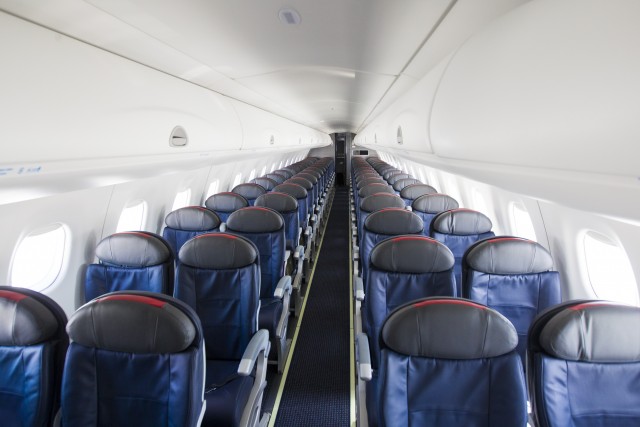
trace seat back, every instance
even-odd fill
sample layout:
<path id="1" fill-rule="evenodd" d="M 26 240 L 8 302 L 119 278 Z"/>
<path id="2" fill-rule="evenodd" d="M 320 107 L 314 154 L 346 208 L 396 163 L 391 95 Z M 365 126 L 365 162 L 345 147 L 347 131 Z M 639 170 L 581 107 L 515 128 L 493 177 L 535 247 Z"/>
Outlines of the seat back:
<path id="1" fill-rule="evenodd" d="M 96 247 L 96 256 L 99 260 L 99 264 L 91 264 L 87 267 L 85 285 L 85 301 L 89 301 L 101 295 L 116 291 L 149 291 L 169 295 L 173 294 L 174 268 L 174 259 L 170 245 L 161 237 L 149 232 L 120 232 L 107 237 L 98 243 Z"/>
<path id="2" fill-rule="evenodd" d="M 272 180 L 276 182 L 276 185 L 282 184 L 285 181 L 292 176 L 288 172 L 284 171 L 274 171 L 274 172 L 264 175 L 264 177 Z"/>
<path id="3" fill-rule="evenodd" d="M 313 192 L 314 187 L 312 183 L 306 179 L 296 176 L 284 182 L 287 184 L 295 184 L 304 188 L 307 192 L 307 212 L 309 215 L 313 215 L 313 207 L 315 203 Z"/>
<path id="4" fill-rule="evenodd" d="M 375 193 L 360 200 L 360 209 L 357 210 L 357 219 L 358 235 L 361 239 L 363 224 L 369 214 L 387 208 L 404 208 L 404 203 L 401 198 L 393 194 L 387 193 Z"/>
<path id="5" fill-rule="evenodd" d="M 445 245 L 430 238 L 422 236 L 406 235 L 386 239 L 379 243 L 372 249 L 369 260 L 366 297 L 363 303 L 362 316 L 363 330 L 370 336 L 372 368 L 378 369 L 379 349 L 377 339 L 381 331 L 382 325 L 388 314 L 398 307 L 416 299 L 434 296 L 456 297 L 456 287 L 453 272 L 454 258 L 451 252 Z"/>
<path id="6" fill-rule="evenodd" d="M 421 196 L 431 194 L 437 193 L 436 189 L 430 185 L 418 183 L 414 183 L 407 186 L 403 188 L 400 192 L 400 197 L 402 197 L 405 202 L 406 206 L 411 206 L 413 201 Z"/>
<path id="7" fill-rule="evenodd" d="M 255 206 L 267 207 L 277 211 L 283 217 L 285 225 L 286 249 L 292 251 L 299 245 L 300 235 L 298 204 L 297 200 L 290 195 L 273 191 L 259 197 L 255 202 Z"/>
<path id="8" fill-rule="evenodd" d="M 491 220 L 485 215 L 480 212 L 469 209 L 464 209 L 460 208 L 443 212 L 435 216 L 431 221 L 429 235 L 433 238 L 447 245 L 454 255 L 456 260 L 454 271 L 456 278 L 458 295 L 462 295 L 461 288 L 462 262 L 462 258 L 468 247 L 478 241 L 495 236 L 491 230 L 492 226 Z"/>
<path id="9" fill-rule="evenodd" d="M 288 170 L 284 169 L 279 169 L 274 171 L 270 174 L 264 175 L 268 177 L 270 176 L 268 175 L 276 175 L 280 176 L 284 178 L 283 182 L 292 177 L 293 177 L 294 173 Z"/>
<path id="10" fill-rule="evenodd" d="M 392 176 L 400 174 L 404 174 L 404 172 L 392 166 L 387 165 L 380 168 L 376 168 L 376 169 L 385 180 L 386 181 L 388 181 Z"/>
<path id="11" fill-rule="evenodd" d="M 458 209 L 459 205 L 457 201 L 446 194 L 432 193 L 428 194 L 422 195 L 414 199 L 411 204 L 412 211 L 422 218 L 425 225 L 425 235 L 429 235 L 430 226 L 433 219 L 436 215 L 447 210 Z"/>
<path id="12" fill-rule="evenodd" d="M 171 247 L 174 258 L 175 260 L 182 245 L 188 240 L 200 234 L 220 231 L 221 220 L 216 213 L 208 209 L 198 206 L 189 206 L 181 208 L 169 213 L 165 219 L 166 226 L 163 231 L 163 237 Z"/>
<path id="13" fill-rule="evenodd" d="M 308 194 L 306 190 L 299 185 L 291 183 L 284 183 L 275 187 L 273 191 L 289 195 L 295 198 L 298 204 L 298 212 L 299 224 L 303 230 L 307 228 L 308 224 L 308 202 L 307 198 Z"/>
<path id="14" fill-rule="evenodd" d="M 421 182 L 417 179 L 413 178 L 405 178 L 397 180 L 396 180 L 392 186 L 396 192 L 396 193 L 400 194 L 401 190 L 410 185 L 418 184 Z"/>
<path id="15" fill-rule="evenodd" d="M 245 237 L 254 243 L 259 253 L 261 285 L 260 298 L 272 298 L 277 284 L 284 273 L 284 263 L 286 239 L 285 234 L 285 225 L 283 217 L 273 209 L 255 206 L 241 209 L 235 212 L 228 218 L 227 231 Z"/>
<path id="16" fill-rule="evenodd" d="M 496 311 L 476 303 L 460 299 L 435 297 L 412 302 L 395 310 L 383 324 L 380 340 L 382 350 L 379 377 L 380 418 L 385 426 L 439 426 L 464 427 L 469 426 L 486 427 L 499 426 L 524 427 L 527 423 L 527 400 L 523 370 L 519 357 L 514 350 L 517 344 L 517 336 L 512 324 Z"/>
<path id="17" fill-rule="evenodd" d="M 196 426 L 203 410 L 204 364 L 203 335 L 198 317 L 187 305 L 169 296 L 143 292 L 118 292 L 102 296 L 84 305 L 70 318 L 67 329 L 71 341 L 67 355 L 62 384 L 62 425 L 66 427 L 85 426 L 114 426 L 133 425 L 145 427 L 172 426 Z"/>
<path id="18" fill-rule="evenodd" d="M 533 323 L 529 333 L 527 376 L 534 420 L 540 427 L 567 426 L 594 427 L 599 426 L 640 426 L 640 408 L 637 403 L 639 398 L 638 374 L 640 367 L 640 336 L 636 327 L 640 322 L 640 308 L 604 301 L 572 301 L 555 306 L 540 314 Z"/>
<path id="19" fill-rule="evenodd" d="M 280 183 L 275 180 L 267 177 L 257 177 L 250 181 L 250 183 L 256 184 L 262 187 L 268 192 L 272 191 L 274 187 L 278 185 Z M 282 178 L 276 175 L 281 180 Z"/>
<path id="20" fill-rule="evenodd" d="M 364 222 L 359 248 L 362 274 L 361 275 L 366 289 L 366 271 L 368 267 L 370 254 L 374 246 L 381 241 L 387 238 L 400 235 L 411 234 L 422 234 L 423 226 L 422 220 L 410 211 L 400 208 L 387 208 L 369 214 Z"/>
<path id="21" fill-rule="evenodd" d="M 315 174 L 309 173 L 301 172 L 296 174 L 295 178 L 300 178 L 309 181 L 312 185 L 311 191 L 312 195 L 313 204 L 317 203 L 320 192 L 320 186 L 318 178 Z"/>
<path id="22" fill-rule="evenodd" d="M 412 178 L 411 174 L 406 173 L 402 172 L 404 173 L 395 174 L 390 176 L 387 180 L 387 181 L 390 186 L 394 186 L 396 182 L 400 180 Z"/>
<path id="23" fill-rule="evenodd" d="M 49 297 L 30 290 L 16 287 L 0 286 L 0 317 L 2 326 L 0 330 L 0 411 L 3 426 L 48 426 L 52 424 L 60 403 L 60 385 L 68 342 L 68 337 L 65 331 L 67 319 L 62 308 Z"/>
<path id="24" fill-rule="evenodd" d="M 202 322 L 206 346 L 206 356 L 208 360 L 240 360 L 248 343 L 257 330 L 260 278 L 259 255 L 257 249 L 253 243 L 243 237 L 224 233 L 199 235 L 184 244 L 179 253 L 180 262 L 177 268 L 175 297 L 181 300 L 194 309 Z"/>
<path id="25" fill-rule="evenodd" d="M 249 201 L 239 194 L 231 192 L 221 192 L 223 193 L 218 193 L 211 196 L 205 201 L 206 208 L 215 212 L 222 222 L 226 222 L 230 214 L 239 209 L 249 206 Z"/>
<path id="26" fill-rule="evenodd" d="M 255 199 L 261 195 L 266 193 L 268 191 L 260 185 L 252 183 L 243 183 L 237 185 L 233 188 L 231 192 L 238 194 L 244 197 L 248 201 L 249 206 L 253 206 Z"/>
<path id="27" fill-rule="evenodd" d="M 462 296 L 489 306 L 507 317 L 514 325 L 519 337 L 518 351 L 524 363 L 526 350 L 528 329 L 537 314 L 549 307 L 561 303 L 561 291 L 558 271 L 552 271 L 553 261 L 550 253 L 538 243 L 522 238 L 501 236 L 487 239 L 472 245 L 464 255 L 462 263 L 463 274 L 462 287 Z"/>

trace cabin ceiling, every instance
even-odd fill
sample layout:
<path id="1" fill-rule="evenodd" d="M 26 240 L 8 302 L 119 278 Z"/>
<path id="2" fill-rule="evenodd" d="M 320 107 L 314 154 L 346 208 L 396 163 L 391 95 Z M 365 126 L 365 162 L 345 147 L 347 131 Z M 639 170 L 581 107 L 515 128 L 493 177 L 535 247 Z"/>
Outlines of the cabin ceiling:
<path id="1" fill-rule="evenodd" d="M 0 9 L 143 64 L 327 133 L 348 131 L 357 132 L 474 32 L 492 19 L 525 2 L 525 0 L 340 0 L 135 0 L 0 0 Z M 279 18 L 279 11 L 289 6 L 300 14 L 300 23 L 295 25 L 284 24 Z"/>

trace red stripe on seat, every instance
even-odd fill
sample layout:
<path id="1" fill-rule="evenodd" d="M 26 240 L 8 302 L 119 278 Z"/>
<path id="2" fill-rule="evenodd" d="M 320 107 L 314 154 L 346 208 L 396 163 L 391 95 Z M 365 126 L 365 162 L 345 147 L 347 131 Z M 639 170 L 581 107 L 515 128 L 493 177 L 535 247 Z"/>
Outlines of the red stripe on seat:
<path id="1" fill-rule="evenodd" d="M 4 290 L 0 290 L 0 298 L 3 298 L 8 299 L 14 301 L 19 301 L 28 297 L 28 296 L 17 292 Z"/>
<path id="2" fill-rule="evenodd" d="M 432 300 L 420 302 L 413 305 L 414 308 L 423 307 L 431 305 L 462 305 L 469 306 L 486 310 L 486 307 L 466 300 L 458 299 L 443 299 L 441 300 Z"/>
<path id="3" fill-rule="evenodd" d="M 140 303 L 149 305 L 160 308 L 164 307 L 166 304 L 166 302 L 155 299 L 151 297 L 139 295 L 130 295 L 125 294 L 121 295 L 112 295 L 97 299 L 99 302 L 108 301 L 128 301 Z"/>

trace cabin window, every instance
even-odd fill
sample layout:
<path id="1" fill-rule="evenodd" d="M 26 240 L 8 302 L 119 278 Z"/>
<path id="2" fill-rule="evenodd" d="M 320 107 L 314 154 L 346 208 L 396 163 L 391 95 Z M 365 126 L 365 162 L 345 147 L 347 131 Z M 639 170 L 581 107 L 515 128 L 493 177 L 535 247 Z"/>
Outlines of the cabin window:
<path id="1" fill-rule="evenodd" d="M 460 193 L 459 192 L 456 180 L 453 174 L 445 177 L 443 182 L 444 188 L 443 192 L 456 200 L 461 208 L 465 207 Z"/>
<path id="2" fill-rule="evenodd" d="M 485 198 L 478 188 L 473 188 L 473 203 L 474 209 L 482 213 L 491 219 L 493 226 L 494 232 L 498 234 L 497 226 L 496 222 L 494 218 L 493 210 L 489 208 Z"/>
<path id="3" fill-rule="evenodd" d="M 11 269 L 10 282 L 12 286 L 23 287 L 37 291 L 41 291 L 53 284 L 59 276 L 63 264 L 67 234 L 63 225 L 59 224 L 54 224 L 32 232 L 20 241 L 14 254 Z"/>
<path id="4" fill-rule="evenodd" d="M 214 180 L 216 181 L 211 182 L 208 188 L 207 194 L 207 198 L 208 198 L 213 195 L 218 193 L 219 189 L 219 180 Z"/>
<path id="5" fill-rule="evenodd" d="M 190 203 L 191 193 L 191 189 L 187 189 L 178 193 L 177 194 L 174 200 L 172 208 L 172 211 L 188 206 Z"/>
<path id="6" fill-rule="evenodd" d="M 281 169 L 282 168 L 284 164 L 284 160 L 282 161 L 280 161 L 278 168 L 279 169 Z"/>
<path id="7" fill-rule="evenodd" d="M 248 179 L 248 181 L 252 181 L 256 176 L 256 170 L 254 169 L 252 169 Z"/>
<path id="8" fill-rule="evenodd" d="M 607 236 L 594 231 L 587 231 L 583 237 L 583 247 L 588 279 L 594 292 L 598 298 L 636 305 L 639 304 L 637 283 L 628 257 L 622 247 Z"/>
<path id="9" fill-rule="evenodd" d="M 146 217 L 146 202 L 142 200 L 133 202 L 123 209 L 118 222 L 116 232 L 130 231 L 143 230 L 144 228 Z"/>
<path id="10" fill-rule="evenodd" d="M 264 176 L 266 173 L 266 165 L 264 165 L 261 170 L 260 176 Z"/>
<path id="11" fill-rule="evenodd" d="M 511 212 L 512 228 L 514 235 L 525 238 L 530 240 L 537 241 L 537 237 L 535 231 L 531 218 L 525 206 L 520 203 L 511 203 Z"/>
<path id="12" fill-rule="evenodd" d="M 240 173 L 238 173 L 235 177 L 231 186 L 231 190 L 241 183 L 242 178 L 242 174 Z"/>
<path id="13" fill-rule="evenodd" d="M 277 163 L 275 161 L 271 166 L 270 172 L 274 172 L 272 171 L 276 170 Z"/>

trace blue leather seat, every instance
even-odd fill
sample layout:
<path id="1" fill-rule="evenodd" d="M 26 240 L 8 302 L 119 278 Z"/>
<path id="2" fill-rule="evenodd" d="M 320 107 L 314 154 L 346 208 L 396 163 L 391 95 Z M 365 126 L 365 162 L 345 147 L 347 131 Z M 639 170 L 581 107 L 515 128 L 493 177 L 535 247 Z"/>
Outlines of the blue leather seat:
<path id="1" fill-rule="evenodd" d="M 419 196 L 411 202 L 412 211 L 422 218 L 425 225 L 425 235 L 429 235 L 430 226 L 433 219 L 438 214 L 449 210 L 458 209 L 459 205 L 457 201 L 451 197 L 445 194 L 440 194 L 434 192 Z"/>
<path id="2" fill-rule="evenodd" d="M 268 178 L 276 182 L 277 184 L 278 185 L 283 183 L 288 179 L 293 176 L 293 175 L 286 171 L 281 170 L 277 170 L 273 172 L 265 175 L 263 177 Z"/>
<path id="3" fill-rule="evenodd" d="M 309 222 L 307 192 L 304 188 L 296 184 L 290 183 L 283 183 L 274 188 L 273 192 L 277 192 L 287 194 L 295 198 L 298 204 L 298 221 L 299 225 L 302 229 L 304 240 L 306 245 L 311 235 L 311 229 L 309 229 Z"/>
<path id="4" fill-rule="evenodd" d="M 376 169 L 380 175 L 384 178 L 384 180 L 388 182 L 389 179 L 393 176 L 401 174 L 406 174 L 401 170 L 391 166 L 392 167 L 386 166 L 381 167 L 380 169 L 376 168 Z"/>
<path id="5" fill-rule="evenodd" d="M 250 183 L 256 184 L 261 186 L 262 187 L 268 192 L 272 191 L 274 187 L 278 185 L 280 183 L 279 182 L 273 179 L 266 177 L 259 177 L 250 181 Z"/>
<path id="6" fill-rule="evenodd" d="M 495 310 L 463 299 L 434 297 L 412 302 L 395 310 L 384 322 L 380 336 L 381 362 L 379 371 L 378 416 L 381 426 L 488 427 L 525 427 L 528 423 L 524 374 L 519 356 L 514 350 L 517 344 L 517 336 L 512 324 Z"/>
<path id="7" fill-rule="evenodd" d="M 521 356 L 524 364 L 527 342 L 528 329 L 536 315 L 545 309 L 561 302 L 561 293 L 559 273 L 553 270 L 553 260 L 550 253 L 538 243 L 523 238 L 511 237 L 493 237 L 474 244 L 468 249 L 463 258 L 462 296 L 489 306 L 507 317 L 514 325 L 519 337 L 518 352 Z"/>
<path id="8" fill-rule="evenodd" d="M 402 178 L 404 179 L 395 180 L 395 181 L 392 186 L 398 195 L 399 194 L 400 194 L 402 190 L 406 187 L 410 185 L 420 184 L 420 180 L 413 178 Z"/>
<path id="9" fill-rule="evenodd" d="M 117 292 L 102 296 L 84 305 L 70 318 L 67 329 L 71 342 L 67 353 L 62 384 L 62 412 L 61 425 L 65 427 L 108 426 L 138 426 L 143 427 L 198 426 L 204 410 L 204 348 L 202 331 L 198 317 L 187 305 L 169 296 L 144 292 Z"/>
<path id="10" fill-rule="evenodd" d="M 278 369 L 282 372 L 287 353 L 286 334 L 288 323 L 290 297 L 292 290 L 292 281 L 290 276 L 285 275 L 285 223 L 283 217 L 273 209 L 254 206 L 241 209 L 233 213 L 228 219 L 227 230 L 231 233 L 242 236 L 254 243 L 259 253 L 260 271 L 260 300 L 261 304 L 258 328 L 268 330 L 272 344 L 277 355 Z"/>
<path id="11" fill-rule="evenodd" d="M 238 194 L 245 198 L 250 206 L 253 206 L 255 200 L 261 195 L 266 193 L 268 191 L 260 185 L 252 183 L 243 183 L 235 186 L 230 192 Z"/>
<path id="12" fill-rule="evenodd" d="M 402 199 L 394 194 L 386 193 L 375 193 L 360 200 L 360 208 L 358 211 L 357 222 L 359 239 L 362 235 L 362 230 L 365 220 L 371 213 L 388 208 L 404 208 L 404 203 Z"/>
<path id="13" fill-rule="evenodd" d="M 413 201 L 418 198 L 425 195 L 437 193 L 437 190 L 433 187 L 427 184 L 418 183 L 414 183 L 403 188 L 400 192 L 400 196 L 405 202 L 406 206 L 412 206 Z"/>
<path id="14" fill-rule="evenodd" d="M 313 227 L 313 223 L 312 218 L 314 215 L 314 210 L 313 185 L 311 182 L 306 179 L 295 176 L 284 182 L 287 184 L 294 184 L 299 186 L 303 188 L 307 193 L 307 203 L 306 210 L 308 215 L 306 223 L 308 227 L 309 226 Z M 311 238 L 315 237 L 312 234 Z"/>
<path id="15" fill-rule="evenodd" d="M 255 245 L 245 238 L 225 233 L 200 235 L 188 241 L 180 250 L 176 282 L 175 296 L 193 308 L 201 320 L 206 348 L 206 369 L 205 396 L 207 407 L 203 426 L 226 426 L 251 425 L 260 416 L 262 397 L 266 382 L 266 360 L 269 349 L 268 332 L 257 328 L 258 321 L 260 282 L 259 254 Z"/>
<path id="16" fill-rule="evenodd" d="M 374 247 L 369 258 L 367 285 L 367 292 L 364 299 L 362 312 L 363 330 L 370 337 L 372 367 L 377 370 L 379 350 L 377 339 L 380 333 L 382 325 L 388 314 L 398 307 L 413 300 L 434 296 L 456 297 L 456 286 L 453 272 L 454 258 L 452 252 L 443 244 L 425 236 L 404 235 L 383 240 Z"/>
<path id="17" fill-rule="evenodd" d="M 239 209 L 249 206 L 249 201 L 239 194 L 231 192 L 221 192 L 223 193 L 218 193 L 211 196 L 205 201 L 206 208 L 216 213 L 222 222 L 226 222 L 230 214 Z"/>
<path id="18" fill-rule="evenodd" d="M 175 260 L 180 249 L 185 242 L 197 235 L 213 232 L 217 232 L 222 222 L 216 213 L 208 209 L 198 206 L 189 206 L 172 211 L 166 216 L 165 221 L 166 226 L 163 230 L 163 237 L 171 247 Z"/>
<path id="19" fill-rule="evenodd" d="M 535 319 L 529 332 L 527 367 L 529 392 L 532 402 L 532 416 L 536 426 L 545 427 L 575 426 L 586 427 L 599 427 L 604 426 L 627 427 L 640 425 L 640 335 L 637 327 L 640 322 L 640 308 L 604 301 L 571 301 L 548 309 Z"/>
<path id="20" fill-rule="evenodd" d="M 431 221 L 429 235 L 433 238 L 447 245 L 454 255 L 456 260 L 454 271 L 456 278 L 458 295 L 462 295 L 461 288 L 462 262 L 462 258 L 467 248 L 476 242 L 494 236 L 494 234 L 491 230 L 492 226 L 491 220 L 485 215 L 480 212 L 468 209 L 459 208 L 443 212 L 435 216 Z"/>
<path id="21" fill-rule="evenodd" d="M 7 426 L 39 427 L 52 425 L 60 404 L 60 384 L 62 376 L 64 359 L 68 344 L 68 339 L 65 329 L 67 319 L 63 309 L 49 297 L 27 289 L 14 287 L 0 286 L 0 366 L 0 424 Z"/>
<path id="22" fill-rule="evenodd" d="M 170 245 L 160 236 L 147 232 L 120 232 L 107 237 L 98 243 L 96 247 L 96 256 L 99 260 L 99 264 L 91 264 L 87 267 L 84 293 L 85 301 L 89 301 L 101 295 L 116 291 L 149 291 L 169 295 L 173 295 L 174 269 L 174 259 Z"/>
<path id="23" fill-rule="evenodd" d="M 402 172 L 404 173 L 395 174 L 391 175 L 388 179 L 386 179 L 389 185 L 393 187 L 397 181 L 405 179 L 413 178 L 410 174 L 406 173 Z"/>
<path id="24" fill-rule="evenodd" d="M 253 206 L 265 207 L 270 208 L 278 212 L 283 217 L 285 225 L 286 249 L 292 253 L 298 248 L 301 233 L 299 221 L 298 204 L 297 200 L 293 197 L 285 193 L 275 192 L 269 192 L 257 198 Z"/>
<path id="25" fill-rule="evenodd" d="M 380 193 L 384 193 L 396 195 L 392 187 L 384 183 L 374 183 L 365 186 L 359 189 L 354 195 L 354 199 L 356 211 L 356 218 L 359 218 L 360 214 L 360 206 L 362 199 L 374 194 Z"/>

